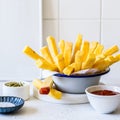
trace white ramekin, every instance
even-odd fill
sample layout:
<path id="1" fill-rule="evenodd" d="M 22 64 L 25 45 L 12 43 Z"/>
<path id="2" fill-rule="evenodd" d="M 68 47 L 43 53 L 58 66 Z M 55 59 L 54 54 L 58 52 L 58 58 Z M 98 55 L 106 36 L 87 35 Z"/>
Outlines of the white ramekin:
<path id="1" fill-rule="evenodd" d="M 9 82 L 14 82 L 12 81 L 8 81 L 8 82 L 3 83 L 2 90 L 2 95 L 5 96 L 14 96 L 23 98 L 24 100 L 28 100 L 30 96 L 30 86 L 28 82 L 23 82 L 22 80 L 22 83 L 24 83 L 23 86 L 18 87 L 14 87 L 6 86 L 5 84 Z M 15 82 L 19 82 L 17 81 L 13 81 Z"/>

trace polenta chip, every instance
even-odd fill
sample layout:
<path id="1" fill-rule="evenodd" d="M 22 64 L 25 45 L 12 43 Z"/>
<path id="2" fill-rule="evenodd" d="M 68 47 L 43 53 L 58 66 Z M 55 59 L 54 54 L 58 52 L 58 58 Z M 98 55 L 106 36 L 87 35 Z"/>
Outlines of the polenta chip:
<path id="1" fill-rule="evenodd" d="M 51 88 L 49 94 L 48 95 L 56 99 L 58 99 L 58 100 L 62 98 L 62 92 L 59 91 L 53 88 Z"/>
<path id="2" fill-rule="evenodd" d="M 95 48 L 96 49 L 98 42 L 97 41 L 94 41 L 90 42 L 90 48 L 89 52 L 92 53 L 94 53 Z"/>
<path id="3" fill-rule="evenodd" d="M 77 37 L 74 46 L 72 42 L 61 40 L 60 41 L 57 48 L 57 45 L 54 37 L 51 36 L 47 37 L 47 43 L 48 45 L 43 47 L 40 49 L 42 56 L 41 56 L 33 50 L 28 46 L 25 47 L 23 51 L 24 53 L 33 59 L 36 60 L 36 64 L 38 68 L 45 69 L 47 70 L 60 72 L 60 73 L 68 75 L 72 74 L 74 72 L 80 71 L 80 70 L 96 68 L 97 69 L 100 71 L 104 70 L 108 67 L 117 62 L 120 61 L 120 54 L 114 55 L 113 57 L 113 54 L 119 51 L 119 47 L 116 45 L 113 46 L 105 50 L 104 51 L 104 46 L 97 41 L 89 42 L 87 40 L 83 41 L 82 39 L 82 35 L 80 34 L 79 33 Z M 74 47 L 74 49 L 73 50 L 73 45 Z"/>
<path id="4" fill-rule="evenodd" d="M 51 76 L 47 77 L 46 79 L 42 80 L 38 79 L 34 79 L 32 83 L 34 87 L 35 87 L 39 90 L 41 89 L 39 88 L 46 87 L 52 88 L 53 84 L 53 81 Z"/>
<path id="5" fill-rule="evenodd" d="M 81 46 L 81 50 L 80 51 L 84 53 L 83 58 L 82 56 L 82 61 L 85 61 L 89 52 L 89 42 L 87 41 L 83 41 Z"/>
<path id="6" fill-rule="evenodd" d="M 41 48 L 40 51 L 44 59 L 45 59 L 49 62 L 53 64 L 54 64 L 54 62 L 51 55 L 49 50 L 47 46 L 45 46 Z"/>
<path id="7" fill-rule="evenodd" d="M 62 54 L 58 54 L 55 58 L 55 63 L 58 68 L 60 73 L 63 73 L 63 70 L 65 66 L 64 62 L 64 58 Z"/>
<path id="8" fill-rule="evenodd" d="M 63 73 L 67 75 L 69 75 L 74 71 L 75 63 L 71 63 L 73 64 L 67 66 L 67 67 L 64 68 Z"/>
<path id="9" fill-rule="evenodd" d="M 64 59 L 65 67 L 69 65 L 71 63 L 72 51 L 72 46 L 73 46 L 72 42 L 67 42 L 66 40 L 65 44 L 64 55 Z"/>
<path id="10" fill-rule="evenodd" d="M 104 48 L 104 46 L 98 43 L 96 49 L 95 48 L 94 53 L 96 56 L 102 54 L 102 52 Z"/>
<path id="11" fill-rule="evenodd" d="M 119 47 L 116 45 L 113 46 L 104 51 L 103 54 L 106 56 L 112 55 L 113 54 L 119 50 Z"/>
<path id="12" fill-rule="evenodd" d="M 48 62 L 44 59 L 39 59 L 36 61 L 36 65 L 39 69 L 40 68 L 53 71 L 58 71 L 58 69 L 56 65 L 54 64 L 52 64 Z"/>
<path id="13" fill-rule="evenodd" d="M 111 56 L 113 55 L 107 57 L 106 59 L 110 62 L 110 65 L 114 64 L 116 62 L 120 61 L 120 54 L 119 54 L 115 56 Z"/>
<path id="14" fill-rule="evenodd" d="M 94 65 L 93 68 L 98 69 L 100 71 L 102 71 L 109 67 L 110 63 L 110 61 L 108 60 L 103 60 L 97 64 Z"/>
<path id="15" fill-rule="evenodd" d="M 88 69 L 92 68 L 92 67 L 94 63 L 96 58 L 95 59 L 95 54 L 94 53 L 90 53 L 87 57 L 86 61 L 82 63 L 82 69 Z"/>
<path id="16" fill-rule="evenodd" d="M 72 58 L 71 63 L 74 62 L 75 58 L 75 55 L 78 50 L 80 50 L 80 49 L 82 42 L 82 35 L 78 34 L 74 47 Z"/>
<path id="17" fill-rule="evenodd" d="M 75 62 L 74 69 L 75 72 L 79 71 L 80 69 L 81 71 L 82 62 Z"/>
<path id="18" fill-rule="evenodd" d="M 50 36 L 48 38 L 47 36 L 47 41 L 49 48 L 51 54 L 54 61 L 54 58 L 57 54 L 58 56 L 58 51 L 55 39 L 53 38 L 55 37 Z"/>
<path id="19" fill-rule="evenodd" d="M 30 47 L 29 46 L 25 46 L 23 50 L 23 54 L 24 53 L 30 57 L 35 60 L 41 59 L 43 58 Z"/>
<path id="20" fill-rule="evenodd" d="M 82 62 L 82 58 L 84 54 L 84 53 L 79 50 L 78 50 L 75 55 L 75 68 L 74 69 L 76 73 L 78 71 L 81 70 Z"/>
<path id="21" fill-rule="evenodd" d="M 40 87 L 48 87 L 52 88 L 53 84 L 52 76 L 50 76 L 46 78 L 42 81 L 42 86 Z"/>
<path id="22" fill-rule="evenodd" d="M 64 54 L 65 45 L 65 41 L 64 40 L 60 40 L 59 45 L 61 55 L 62 54 Z"/>
<path id="23" fill-rule="evenodd" d="M 36 87 L 39 91 L 40 87 L 41 89 L 42 81 L 38 79 L 34 79 L 32 83 L 34 87 Z"/>

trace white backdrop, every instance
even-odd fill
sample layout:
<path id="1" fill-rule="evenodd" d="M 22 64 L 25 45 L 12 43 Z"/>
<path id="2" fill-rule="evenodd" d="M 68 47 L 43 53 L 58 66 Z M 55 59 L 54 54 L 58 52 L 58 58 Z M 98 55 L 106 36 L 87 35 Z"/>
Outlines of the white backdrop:
<path id="1" fill-rule="evenodd" d="M 0 80 L 31 80 L 40 76 L 40 70 L 35 66 L 35 62 L 22 53 L 22 51 L 25 45 L 27 45 L 31 46 L 34 50 L 39 51 L 40 45 L 41 47 L 42 35 L 42 3 L 41 1 L 43 0 L 0 0 Z"/>

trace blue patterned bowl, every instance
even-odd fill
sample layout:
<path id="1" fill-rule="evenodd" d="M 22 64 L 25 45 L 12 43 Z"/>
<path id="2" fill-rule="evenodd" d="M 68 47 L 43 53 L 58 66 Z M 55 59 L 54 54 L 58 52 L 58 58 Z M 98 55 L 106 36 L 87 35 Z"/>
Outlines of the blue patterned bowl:
<path id="1" fill-rule="evenodd" d="M 0 96 L 0 113 L 3 113 L 4 114 L 18 111 L 24 104 L 24 100 L 22 98 L 11 96 Z"/>

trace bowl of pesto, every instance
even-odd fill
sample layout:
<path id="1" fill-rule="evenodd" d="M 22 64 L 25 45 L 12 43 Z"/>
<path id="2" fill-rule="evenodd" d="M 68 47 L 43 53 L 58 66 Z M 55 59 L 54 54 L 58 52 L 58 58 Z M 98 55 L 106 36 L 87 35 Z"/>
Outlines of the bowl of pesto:
<path id="1" fill-rule="evenodd" d="M 30 86 L 28 82 L 20 81 L 10 81 L 3 83 L 2 90 L 3 97 L 4 96 L 14 96 L 23 98 L 24 100 L 28 100 L 30 96 Z"/>

